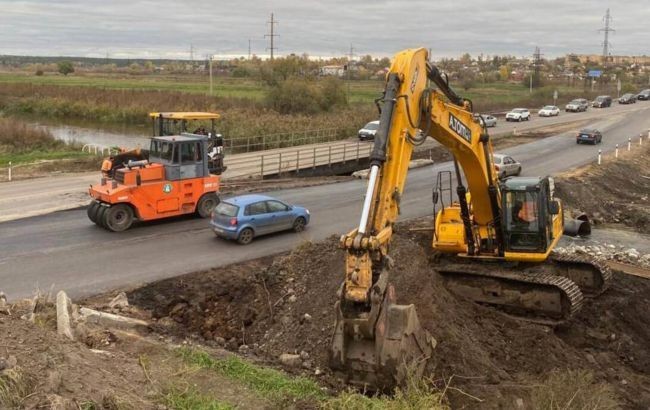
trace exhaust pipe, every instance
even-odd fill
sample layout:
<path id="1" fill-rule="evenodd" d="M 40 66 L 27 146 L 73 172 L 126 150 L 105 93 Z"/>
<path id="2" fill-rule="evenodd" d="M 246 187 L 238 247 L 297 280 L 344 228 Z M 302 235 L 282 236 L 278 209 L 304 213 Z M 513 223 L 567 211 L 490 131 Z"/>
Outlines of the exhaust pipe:
<path id="1" fill-rule="evenodd" d="M 591 233 L 591 225 L 589 219 L 587 215 L 583 213 L 575 219 L 571 219 L 565 222 L 564 227 L 564 235 L 573 237 L 578 236 L 589 236 Z"/>

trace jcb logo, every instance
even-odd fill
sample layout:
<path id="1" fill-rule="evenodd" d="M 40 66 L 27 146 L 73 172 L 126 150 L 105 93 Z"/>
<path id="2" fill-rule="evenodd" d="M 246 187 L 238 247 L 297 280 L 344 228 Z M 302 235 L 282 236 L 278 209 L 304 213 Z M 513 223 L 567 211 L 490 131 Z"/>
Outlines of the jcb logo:
<path id="1" fill-rule="evenodd" d="M 449 114 L 449 127 L 460 136 L 466 140 L 467 142 L 471 143 L 471 133 L 470 129 L 457 118 L 451 114 Z"/>

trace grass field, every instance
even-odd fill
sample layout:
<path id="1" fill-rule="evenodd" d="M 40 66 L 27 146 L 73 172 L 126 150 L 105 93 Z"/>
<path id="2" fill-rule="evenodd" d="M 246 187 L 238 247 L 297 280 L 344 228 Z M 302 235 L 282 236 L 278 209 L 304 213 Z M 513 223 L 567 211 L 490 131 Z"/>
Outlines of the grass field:
<path id="1" fill-rule="evenodd" d="M 209 95 L 209 78 L 204 75 L 134 75 L 128 76 L 120 75 L 100 74 L 50 75 L 36 76 L 32 74 L 10 73 L 0 73 L 0 84 L 14 84 L 55 85 L 77 87 L 91 87 L 112 90 L 142 90 L 180 92 Z M 244 78 L 230 78 L 214 76 L 213 81 L 213 95 L 217 97 L 249 99 L 256 101 L 262 101 L 267 87 L 260 81 Z M 383 83 L 379 81 L 350 81 L 350 103 L 364 103 L 371 102 L 378 97 L 382 91 Z"/>

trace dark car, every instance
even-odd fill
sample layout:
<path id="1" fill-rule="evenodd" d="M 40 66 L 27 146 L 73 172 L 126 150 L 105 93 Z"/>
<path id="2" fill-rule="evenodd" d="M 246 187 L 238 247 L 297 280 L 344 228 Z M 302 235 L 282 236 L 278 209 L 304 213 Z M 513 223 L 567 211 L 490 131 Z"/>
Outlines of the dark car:
<path id="1" fill-rule="evenodd" d="M 650 89 L 647 89 L 642 91 L 637 95 L 637 99 L 640 100 L 650 100 Z"/>
<path id="2" fill-rule="evenodd" d="M 629 104 L 636 103 L 636 99 L 637 99 L 635 95 L 631 93 L 626 93 L 618 99 L 618 103 L 621 104 Z"/>
<path id="3" fill-rule="evenodd" d="M 610 107 L 612 103 L 612 99 L 610 96 L 604 95 L 602 96 L 597 96 L 593 103 L 593 107 L 600 108 Z"/>
<path id="4" fill-rule="evenodd" d="M 595 129 L 582 129 L 578 134 L 576 138 L 576 143 L 579 144 L 586 143 L 590 143 L 594 145 L 602 142 L 602 136 L 601 132 Z"/>
<path id="5" fill-rule="evenodd" d="M 249 244 L 254 237 L 286 230 L 303 231 L 310 220 L 310 212 L 305 208 L 287 204 L 277 199 L 262 195 L 252 194 L 234 197 L 221 201 L 212 213 L 211 226 L 215 234 L 222 238 L 236 240 L 241 244 Z"/>

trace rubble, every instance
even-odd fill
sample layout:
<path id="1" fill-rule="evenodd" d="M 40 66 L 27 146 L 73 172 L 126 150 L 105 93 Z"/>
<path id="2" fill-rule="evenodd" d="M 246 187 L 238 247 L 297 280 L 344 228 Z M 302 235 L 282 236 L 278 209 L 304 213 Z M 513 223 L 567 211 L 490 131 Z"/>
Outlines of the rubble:
<path id="1" fill-rule="evenodd" d="M 4 292 L 0 292 L 0 314 L 10 315 L 11 313 L 9 305 L 7 304 L 7 300 L 6 296 Z"/>
<path id="2" fill-rule="evenodd" d="M 58 334 L 66 337 L 71 340 L 74 340 L 74 336 L 71 323 L 72 304 L 66 293 L 64 291 L 60 291 L 57 293 L 56 302 L 57 330 Z"/>
<path id="3" fill-rule="evenodd" d="M 128 307 L 129 305 L 128 299 L 125 292 L 120 292 L 118 295 L 109 302 L 109 307 L 112 309 L 119 308 Z"/>
<path id="4" fill-rule="evenodd" d="M 650 268 L 650 253 L 646 254 L 642 254 L 634 248 L 627 248 L 606 243 L 601 245 L 577 245 L 573 243 L 565 247 L 558 247 L 553 251 L 562 254 L 584 254 L 594 256 L 603 260 L 609 260 L 624 263 L 639 265 L 645 268 Z"/>
<path id="5" fill-rule="evenodd" d="M 279 360 L 282 365 L 289 367 L 300 367 L 302 363 L 302 361 L 300 355 L 294 354 L 285 353 L 280 355 Z"/>

